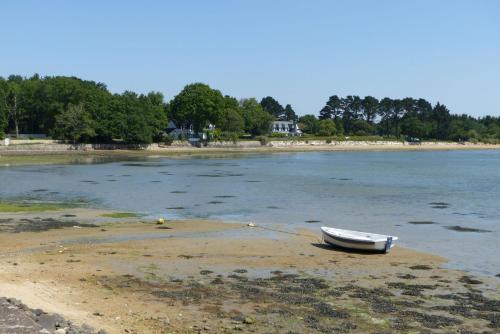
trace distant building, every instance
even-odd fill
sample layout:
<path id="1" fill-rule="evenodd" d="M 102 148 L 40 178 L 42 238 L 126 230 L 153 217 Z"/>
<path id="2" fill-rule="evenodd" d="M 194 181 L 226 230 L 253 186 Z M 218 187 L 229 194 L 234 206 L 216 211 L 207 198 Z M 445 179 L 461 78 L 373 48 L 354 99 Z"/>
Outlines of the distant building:
<path id="1" fill-rule="evenodd" d="M 185 139 L 190 140 L 194 139 L 199 140 L 207 140 L 206 131 L 215 131 L 215 126 L 211 124 L 204 128 L 203 132 L 197 133 L 193 130 L 192 126 L 186 128 L 182 127 L 179 128 L 173 121 L 169 121 L 168 125 L 166 129 L 166 133 L 173 137 L 175 139 Z"/>
<path id="2" fill-rule="evenodd" d="M 278 133 L 283 134 L 287 136 L 301 136 L 302 132 L 299 128 L 297 123 L 292 121 L 274 121 L 272 125 L 272 133 Z"/>
<path id="3" fill-rule="evenodd" d="M 165 129 L 167 133 L 168 134 L 175 139 L 186 139 L 191 138 L 194 134 L 194 132 L 191 127 L 187 128 L 181 127 L 177 127 L 177 126 L 173 121 L 169 121 L 169 122 L 166 129 Z"/>

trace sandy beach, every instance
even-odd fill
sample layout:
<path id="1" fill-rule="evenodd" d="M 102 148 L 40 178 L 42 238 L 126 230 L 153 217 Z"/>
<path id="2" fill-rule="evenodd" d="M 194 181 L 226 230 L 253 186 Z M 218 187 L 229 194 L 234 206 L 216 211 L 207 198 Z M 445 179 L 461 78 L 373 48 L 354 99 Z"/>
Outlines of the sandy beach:
<path id="1" fill-rule="evenodd" d="M 0 296 L 18 299 L 29 307 L 60 315 L 76 324 L 88 326 L 111 333 L 219 333 L 223 332 L 274 333 L 375 333 L 420 332 L 448 333 L 453 332 L 470 333 L 497 332 L 499 327 L 500 298 L 497 279 L 493 277 L 473 277 L 461 271 L 442 269 L 444 258 L 397 247 L 388 254 L 367 254 L 341 251 L 324 246 L 316 230 L 272 232 L 258 226 L 249 228 L 246 224 L 200 220 L 168 221 L 162 225 L 136 218 L 106 219 L 102 217 L 103 211 L 82 208 L 30 213 L 0 213 Z M 44 229 L 35 228 L 42 220 Z"/>

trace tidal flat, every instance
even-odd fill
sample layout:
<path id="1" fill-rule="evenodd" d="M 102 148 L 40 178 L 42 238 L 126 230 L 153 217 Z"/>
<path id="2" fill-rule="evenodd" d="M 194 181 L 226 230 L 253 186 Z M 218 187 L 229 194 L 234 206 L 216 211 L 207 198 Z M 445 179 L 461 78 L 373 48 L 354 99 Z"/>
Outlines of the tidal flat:
<path id="1" fill-rule="evenodd" d="M 246 224 L 204 220 L 170 220 L 160 226 L 154 221 L 130 217 L 112 218 L 113 212 L 79 208 L 52 212 L 0 213 L 0 225 L 13 227 L 0 229 L 0 296 L 19 299 L 29 307 L 57 314 L 83 328 L 105 329 L 109 333 L 270 333 L 380 333 L 407 333 L 418 332 L 441 333 L 493 333 L 499 331 L 500 295 L 496 278 L 476 276 L 457 270 L 443 269 L 444 258 L 399 247 L 387 254 L 371 254 L 341 251 L 323 245 L 318 234 L 300 228 L 294 233 L 278 233 L 271 237 L 258 226 L 249 228 Z M 44 229 L 25 229 L 16 227 L 42 225 L 47 222 Z"/>

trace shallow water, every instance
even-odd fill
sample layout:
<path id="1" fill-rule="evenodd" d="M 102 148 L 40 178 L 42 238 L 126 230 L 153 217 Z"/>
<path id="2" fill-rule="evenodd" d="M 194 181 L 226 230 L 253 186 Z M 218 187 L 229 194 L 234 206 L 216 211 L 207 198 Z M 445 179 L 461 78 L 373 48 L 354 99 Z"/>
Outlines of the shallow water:
<path id="1" fill-rule="evenodd" d="M 168 218 L 191 218 L 195 217 L 254 222 L 261 225 L 288 225 L 292 228 L 305 228 L 317 230 L 324 225 L 398 235 L 401 245 L 442 255 L 450 259 L 448 266 L 493 275 L 500 273 L 499 245 L 500 229 L 500 151 L 441 151 L 437 152 L 318 152 L 242 155 L 223 158 L 155 158 L 104 163 L 42 166 L 2 167 L 0 171 L 0 195 L 3 199 L 24 196 L 58 199 L 86 198 L 97 205 L 119 211 L 136 211 L 153 216 L 164 216 Z M 412 224 L 408 222 L 433 222 L 433 224 Z M 448 229 L 457 225 L 466 229 Z M 479 233 L 472 230 L 492 231 Z"/>

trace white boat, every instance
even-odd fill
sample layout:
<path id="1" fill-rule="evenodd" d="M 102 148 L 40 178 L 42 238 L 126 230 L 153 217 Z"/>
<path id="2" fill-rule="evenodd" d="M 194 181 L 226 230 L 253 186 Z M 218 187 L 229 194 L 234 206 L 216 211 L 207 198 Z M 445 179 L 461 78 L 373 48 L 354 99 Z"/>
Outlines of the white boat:
<path id="1" fill-rule="evenodd" d="M 394 241 L 398 240 L 398 237 L 394 236 L 385 235 L 363 232 L 327 227 L 321 227 L 324 242 L 336 246 L 349 249 L 372 251 L 388 252 L 394 245 Z"/>

